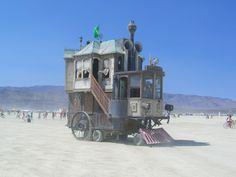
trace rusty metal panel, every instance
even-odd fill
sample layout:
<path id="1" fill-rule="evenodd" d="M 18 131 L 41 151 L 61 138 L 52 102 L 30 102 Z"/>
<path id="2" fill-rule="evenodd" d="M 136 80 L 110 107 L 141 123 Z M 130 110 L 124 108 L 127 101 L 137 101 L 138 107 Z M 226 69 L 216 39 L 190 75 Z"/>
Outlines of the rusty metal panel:
<path id="1" fill-rule="evenodd" d="M 111 114 L 113 118 L 122 118 L 127 117 L 127 113 L 128 101 L 126 100 L 111 100 L 110 103 L 109 109 L 109 113 Z"/>

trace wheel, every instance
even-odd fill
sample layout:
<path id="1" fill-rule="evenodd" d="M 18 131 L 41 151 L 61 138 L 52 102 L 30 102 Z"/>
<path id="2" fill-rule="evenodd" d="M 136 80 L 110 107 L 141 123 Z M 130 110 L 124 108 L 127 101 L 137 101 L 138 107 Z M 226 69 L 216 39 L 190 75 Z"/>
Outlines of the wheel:
<path id="1" fill-rule="evenodd" d="M 133 141 L 135 145 L 140 146 L 144 145 L 145 143 L 143 138 L 141 134 L 137 133 L 134 135 Z"/>
<path id="2" fill-rule="evenodd" d="M 92 140 L 96 142 L 100 142 L 104 140 L 103 132 L 100 130 L 95 130 L 93 131 Z"/>
<path id="3" fill-rule="evenodd" d="M 72 133 L 76 139 L 81 140 L 91 140 L 92 130 L 91 120 L 89 116 L 86 112 L 78 112 L 73 116 L 71 126 Z"/>
<path id="4" fill-rule="evenodd" d="M 235 129 L 236 127 L 234 122 L 232 122 L 231 127 L 231 129 Z"/>
<path id="5" fill-rule="evenodd" d="M 223 125 L 223 126 L 225 129 L 229 128 L 229 126 L 227 122 L 226 121 Z"/>

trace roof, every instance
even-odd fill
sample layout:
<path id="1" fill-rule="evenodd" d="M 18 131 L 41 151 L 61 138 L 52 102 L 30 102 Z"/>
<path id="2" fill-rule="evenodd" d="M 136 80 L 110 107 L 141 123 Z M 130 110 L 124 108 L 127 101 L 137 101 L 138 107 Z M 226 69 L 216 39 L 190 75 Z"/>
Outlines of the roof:
<path id="1" fill-rule="evenodd" d="M 64 49 L 64 58 L 73 58 L 74 54 L 78 52 L 80 50 L 72 49 Z"/>
<path id="2" fill-rule="evenodd" d="M 122 41 L 124 41 L 121 39 L 119 40 L 111 40 L 102 42 L 94 41 L 93 41 L 87 45 L 81 50 L 75 53 L 74 56 L 77 56 L 90 54 L 95 53 L 101 55 L 115 53 L 122 53 L 123 55 L 124 51 L 123 46 L 124 46 Z"/>

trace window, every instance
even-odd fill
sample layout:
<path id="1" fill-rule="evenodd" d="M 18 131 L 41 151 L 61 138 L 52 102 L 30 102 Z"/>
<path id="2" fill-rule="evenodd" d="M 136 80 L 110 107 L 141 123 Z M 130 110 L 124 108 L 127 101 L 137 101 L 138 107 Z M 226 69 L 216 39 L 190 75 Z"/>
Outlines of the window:
<path id="1" fill-rule="evenodd" d="M 149 76 L 145 76 L 144 79 L 143 85 L 144 83 L 143 90 L 143 96 L 144 98 L 148 98 L 153 99 L 153 77 Z"/>
<path id="2" fill-rule="evenodd" d="M 120 71 L 124 71 L 124 62 L 123 57 L 119 56 L 118 59 L 118 64 L 117 68 L 118 72 Z"/>
<path id="3" fill-rule="evenodd" d="M 110 73 L 109 69 L 110 65 L 110 60 L 109 59 L 105 59 L 104 62 L 104 71 L 103 69 L 104 78 L 107 79 L 110 77 Z"/>
<path id="4" fill-rule="evenodd" d="M 140 97 L 140 76 L 138 75 L 133 75 L 135 76 L 131 76 L 130 79 L 130 95 L 131 99 L 133 97 Z"/>
<path id="5" fill-rule="evenodd" d="M 83 78 L 88 78 L 89 76 L 90 60 L 89 59 L 85 59 L 84 61 L 83 59 Z"/>
<path id="6" fill-rule="evenodd" d="M 156 82 L 155 85 L 156 83 L 155 88 L 155 99 L 160 99 L 161 97 L 161 79 L 160 78 L 156 78 Z"/>
<path id="7" fill-rule="evenodd" d="M 89 59 L 84 59 L 86 60 L 78 60 L 76 63 L 75 70 L 76 68 L 75 73 L 75 78 L 78 79 L 87 78 L 89 77 L 89 73 L 90 61 Z"/>
<path id="8" fill-rule="evenodd" d="M 87 70 L 83 70 L 83 78 L 88 78 L 89 76 L 89 71 Z"/>
<path id="9" fill-rule="evenodd" d="M 104 76 L 104 78 L 109 78 L 110 77 L 109 74 L 110 72 L 108 68 L 105 68 L 103 72 Z"/>
<path id="10" fill-rule="evenodd" d="M 75 78 L 77 79 L 81 79 L 82 77 L 82 61 L 78 61 L 77 60 L 76 65 Z"/>

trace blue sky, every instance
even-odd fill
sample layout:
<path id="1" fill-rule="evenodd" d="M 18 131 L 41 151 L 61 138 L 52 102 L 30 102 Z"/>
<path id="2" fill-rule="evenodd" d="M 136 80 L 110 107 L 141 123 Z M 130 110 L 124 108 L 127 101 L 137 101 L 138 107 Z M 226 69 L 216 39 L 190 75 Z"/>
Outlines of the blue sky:
<path id="1" fill-rule="evenodd" d="M 128 1 L 124 0 L 115 1 L 107 0 L 87 1 L 71 0 L 23 0 L 19 1 L 7 0 L 1 0 L 0 9 L 0 60 L 1 64 L 0 75 L 0 86 L 23 86 L 46 85 L 64 85 L 64 63 L 63 56 L 64 48 L 79 48 L 79 37 L 83 35 L 84 41 L 93 40 L 92 30 L 95 25 L 100 25 L 100 29 L 103 34 L 103 40 L 125 37 L 129 36 L 127 29 L 127 25 L 130 20 L 134 20 L 138 28 L 134 39 L 143 43 L 143 55 L 146 59 L 147 64 L 149 55 L 160 57 L 160 64 L 164 69 L 166 74 L 165 81 L 165 92 L 170 93 L 177 93 L 228 98 L 236 100 L 236 1 L 232 0 L 151 0 L 132 0 Z"/>

